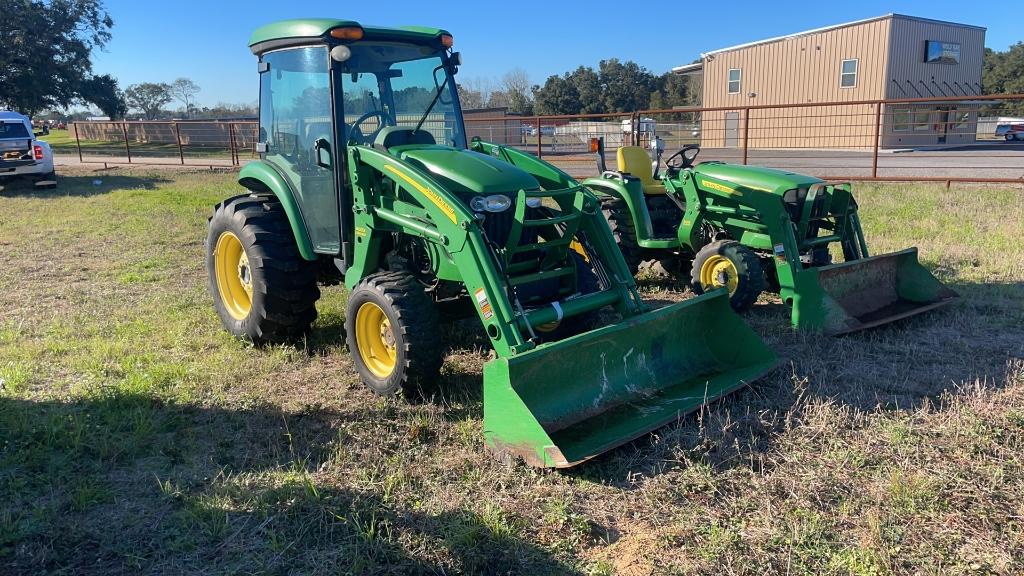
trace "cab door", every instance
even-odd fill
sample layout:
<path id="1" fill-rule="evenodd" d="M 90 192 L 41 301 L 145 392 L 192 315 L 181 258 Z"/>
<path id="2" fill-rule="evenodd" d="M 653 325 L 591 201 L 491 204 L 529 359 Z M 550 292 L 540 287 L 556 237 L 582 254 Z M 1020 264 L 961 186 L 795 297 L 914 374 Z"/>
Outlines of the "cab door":
<path id="1" fill-rule="evenodd" d="M 327 46 L 305 46 L 266 53 L 261 60 L 260 140 L 265 146 L 264 160 L 276 168 L 291 186 L 315 251 L 326 254 L 337 254 L 340 249 L 340 227 L 335 170 L 340 161 L 334 132 L 330 64 Z"/>

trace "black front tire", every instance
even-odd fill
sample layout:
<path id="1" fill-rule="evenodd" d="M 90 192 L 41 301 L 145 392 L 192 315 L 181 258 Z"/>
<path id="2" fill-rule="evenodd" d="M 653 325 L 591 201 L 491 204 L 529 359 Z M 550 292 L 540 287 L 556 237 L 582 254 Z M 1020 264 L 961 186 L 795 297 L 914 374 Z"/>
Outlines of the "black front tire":
<path id="1" fill-rule="evenodd" d="M 640 266 L 645 259 L 645 250 L 638 245 L 636 233 L 631 213 L 627 204 L 621 199 L 614 198 L 602 200 L 602 212 L 631 274 L 636 277 Z"/>
<path id="2" fill-rule="evenodd" d="M 728 284 L 730 279 L 735 281 L 735 288 L 730 291 L 730 303 L 733 309 L 739 312 L 747 311 L 756 301 L 758 297 L 766 288 L 765 276 L 757 255 L 743 244 L 733 240 L 720 240 L 707 245 L 700 249 L 695 256 L 691 272 L 691 288 L 697 295 L 718 287 L 715 283 L 707 284 L 702 280 L 707 280 L 708 268 L 713 269 L 716 263 L 727 261 L 732 267 L 725 273 L 726 277 L 718 280 L 717 284 Z"/>
<path id="3" fill-rule="evenodd" d="M 291 227 L 282 206 L 274 197 L 245 195 L 231 198 L 217 205 L 209 223 L 206 245 L 206 265 L 209 278 L 209 288 L 214 300 L 215 308 L 225 328 L 235 336 L 248 338 L 257 343 L 280 342 L 301 336 L 308 332 L 317 316 L 315 304 L 320 295 L 317 283 L 317 263 L 304 260 L 298 250 Z M 239 241 L 246 260 L 246 275 L 251 285 L 248 312 L 231 304 L 231 293 L 222 288 L 217 276 L 218 259 L 217 246 L 224 235 L 232 235 Z"/>
<path id="4" fill-rule="evenodd" d="M 380 395 L 391 395 L 401 390 L 409 398 L 419 398 L 434 387 L 443 361 L 443 349 L 439 334 L 439 317 L 434 303 L 414 276 L 405 272 L 380 272 L 366 277 L 351 291 L 346 310 L 346 339 L 350 354 L 362 381 L 374 392 Z M 388 325 L 379 329 L 387 335 L 383 339 L 394 356 L 382 365 L 371 356 L 375 344 L 373 340 L 377 333 L 376 327 L 367 334 L 367 316 L 360 317 L 360 310 L 366 306 L 365 315 L 383 313 Z M 385 369 L 391 364 L 390 373 Z"/>

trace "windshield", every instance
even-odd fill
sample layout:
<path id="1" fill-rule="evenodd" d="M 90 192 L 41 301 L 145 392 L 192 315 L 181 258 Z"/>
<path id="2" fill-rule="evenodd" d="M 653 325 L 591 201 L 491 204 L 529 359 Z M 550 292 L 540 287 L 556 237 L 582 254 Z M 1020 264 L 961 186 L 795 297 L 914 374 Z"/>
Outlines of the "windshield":
<path id="1" fill-rule="evenodd" d="M 429 132 L 437 143 L 462 148 L 466 146 L 461 114 L 457 106 L 454 84 L 444 63 L 443 52 L 421 46 L 390 43 L 356 43 L 350 46 L 351 56 L 343 65 L 344 119 L 346 126 L 346 140 L 357 143 L 370 143 L 381 125 L 415 128 L 422 122 L 421 130 Z"/>
<path id="2" fill-rule="evenodd" d="M 16 138 L 23 139 L 31 137 L 24 124 L 20 122 L 0 122 L 0 139 L 9 139 Z"/>

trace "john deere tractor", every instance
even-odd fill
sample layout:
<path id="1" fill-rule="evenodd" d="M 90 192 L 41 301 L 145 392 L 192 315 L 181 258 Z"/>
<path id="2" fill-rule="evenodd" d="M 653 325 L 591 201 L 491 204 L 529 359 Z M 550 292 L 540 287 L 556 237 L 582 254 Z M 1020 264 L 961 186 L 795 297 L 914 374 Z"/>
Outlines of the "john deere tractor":
<path id="1" fill-rule="evenodd" d="M 238 182 L 248 191 L 218 204 L 209 223 L 207 266 L 216 309 L 228 332 L 260 342 L 285 340 L 308 332 L 317 316 L 318 282 L 343 282 L 349 291 L 345 324 L 347 344 L 362 382 L 379 394 L 428 392 L 437 381 L 444 354 L 438 323 L 476 317 L 496 354 L 484 367 L 483 398 L 485 443 L 495 453 L 520 456 L 534 466 L 568 467 L 637 437 L 753 380 L 775 365 L 776 357 L 730 308 L 725 290 L 653 311 L 642 301 L 593 194 L 563 172 L 523 152 L 467 137 L 454 79 L 461 61 L 448 31 L 421 27 L 380 28 L 346 20 L 308 19 L 279 22 L 256 30 L 250 42 L 260 72 L 259 159 L 242 168 Z"/>
<path id="2" fill-rule="evenodd" d="M 656 162 L 639 146 L 621 146 L 617 152 L 618 171 L 608 171 L 605 165 L 603 140 L 592 141 L 601 175 L 582 182 L 602 199 L 603 211 L 632 273 L 647 259 L 661 260 L 685 274 L 697 295 L 718 288 L 727 288 L 733 309 L 744 312 L 766 290 L 777 293 L 792 309 L 793 327 L 839 334 L 872 327 L 933 309 L 954 300 L 958 294 L 941 283 L 918 262 L 916 248 L 870 257 L 850 184 L 827 182 L 813 177 L 779 170 L 711 161 L 694 165 L 700 147 L 688 144 L 665 161 L 666 171 L 659 179 Z M 842 263 L 833 263 L 833 256 L 842 256 Z"/>

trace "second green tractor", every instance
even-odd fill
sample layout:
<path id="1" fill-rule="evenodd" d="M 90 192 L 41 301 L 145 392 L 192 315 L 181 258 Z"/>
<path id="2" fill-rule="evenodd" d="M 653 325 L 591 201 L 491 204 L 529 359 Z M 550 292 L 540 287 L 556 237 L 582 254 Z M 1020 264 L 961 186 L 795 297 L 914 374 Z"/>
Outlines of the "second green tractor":
<path id="1" fill-rule="evenodd" d="M 741 312 L 751 307 L 763 291 L 775 292 L 792 308 L 792 325 L 799 329 L 841 334 L 871 327 L 927 311 L 950 302 L 958 296 L 918 262 L 916 247 L 884 255 L 871 255 L 862 231 L 857 205 L 849 183 L 827 182 L 811 176 L 767 168 L 710 161 L 696 164 L 698 145 L 685 146 L 665 160 L 666 172 L 657 179 L 655 163 L 641 146 L 621 146 L 617 151 L 617 171 L 606 170 L 602 139 L 592 141 L 601 175 L 582 183 L 602 198 L 603 212 L 633 274 L 644 260 L 660 260 L 686 276 L 696 294 L 719 288 L 727 288 L 733 308 Z"/>

